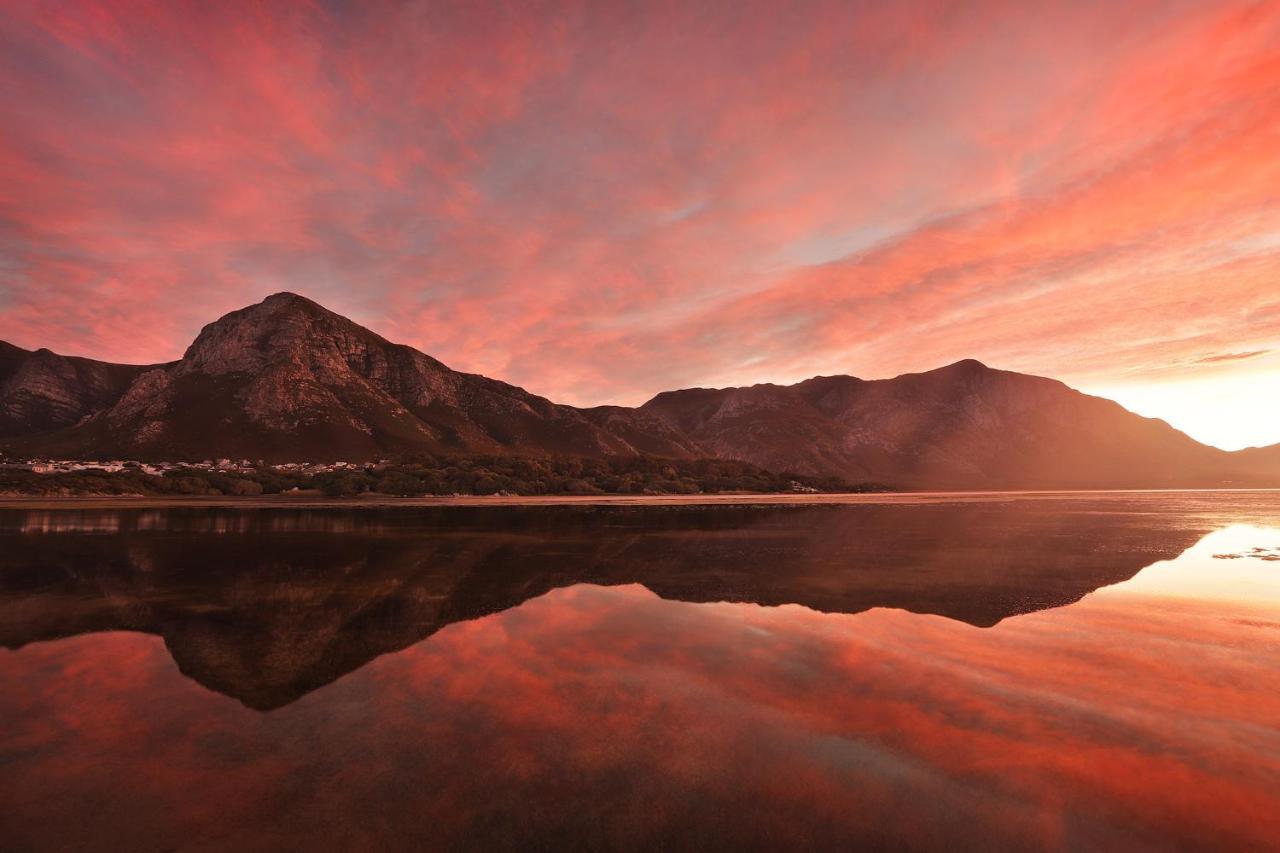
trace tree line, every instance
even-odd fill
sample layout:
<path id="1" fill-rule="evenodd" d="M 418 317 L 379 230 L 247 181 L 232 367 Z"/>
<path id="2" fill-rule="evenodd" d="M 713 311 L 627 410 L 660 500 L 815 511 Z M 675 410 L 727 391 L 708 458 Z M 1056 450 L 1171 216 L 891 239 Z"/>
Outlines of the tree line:
<path id="1" fill-rule="evenodd" d="M 595 458 L 561 457 L 539 458 L 503 456 L 449 457 L 420 454 L 387 462 L 309 473 L 262 464 L 251 469 L 224 471 L 182 466 L 154 475 L 132 465 L 118 472 L 95 469 L 47 474 L 15 469 L 0 470 L 0 493 L 46 496 L 75 495 L 204 495 L 253 496 L 266 494 L 305 493 L 351 498 L 367 493 L 409 497 L 433 495 L 561 495 L 652 494 L 659 495 L 740 492 L 752 493 L 882 491 L 888 488 L 879 484 L 853 484 L 838 478 L 772 472 L 746 462 L 731 460 L 685 460 L 631 456 Z"/>

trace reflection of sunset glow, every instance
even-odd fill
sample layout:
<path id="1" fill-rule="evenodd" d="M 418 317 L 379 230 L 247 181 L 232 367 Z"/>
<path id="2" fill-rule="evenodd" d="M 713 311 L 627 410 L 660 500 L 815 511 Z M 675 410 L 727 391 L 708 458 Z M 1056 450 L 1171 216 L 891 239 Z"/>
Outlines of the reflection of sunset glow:
<path id="1" fill-rule="evenodd" d="M 702 831 L 723 847 L 769 837 L 807 846 L 937 847 L 943 838 L 969 846 L 1096 849 L 1262 847 L 1280 834 L 1280 751 L 1274 724 L 1280 717 L 1280 632 L 1257 609 L 1220 601 L 1211 615 L 1167 597 L 1201 589 L 1196 576 L 1210 570 L 1246 582 L 1253 574 L 1209 552 L 1278 544 L 1278 530 L 1237 526 L 1209 536 L 1182 558 L 1156 565 L 1133 581 L 1062 608 L 1014 617 L 991 629 L 883 608 L 852 616 L 822 614 L 799 607 L 665 602 L 640 586 L 580 586 L 554 591 L 498 615 L 452 625 L 420 645 L 382 658 L 286 707 L 259 714 L 182 677 L 158 638 L 112 632 L 0 652 L 0 764 L 23 783 L 6 795 L 30 846 L 80 846 L 90 838 L 133 849 L 207 843 L 233 848 L 309 847 L 514 846 L 513 839 L 554 839 L 569 846 L 652 847 Z"/>
<path id="2" fill-rule="evenodd" d="M 1227 601 L 1246 602 L 1280 608 L 1280 529 L 1240 524 L 1210 534 L 1174 560 L 1159 562 L 1145 569 L 1126 582 L 1100 590 L 1093 595 L 1109 596 L 1135 593 L 1207 601 Z"/>

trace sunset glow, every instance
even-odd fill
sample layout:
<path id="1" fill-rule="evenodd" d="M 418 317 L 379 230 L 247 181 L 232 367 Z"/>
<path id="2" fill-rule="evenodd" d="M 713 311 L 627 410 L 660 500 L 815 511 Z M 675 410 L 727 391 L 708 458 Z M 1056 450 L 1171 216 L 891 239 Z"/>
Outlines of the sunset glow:
<path id="1" fill-rule="evenodd" d="M 496 376 L 567 404 L 639 403 L 665 388 L 796 381 L 822 373 L 881 378 L 973 357 L 995 367 L 1057 377 L 1227 448 L 1280 441 L 1280 3 L 1256 2 L 1012 3 L 350 3 L 16 2 L 0 9 L 0 337 L 20 346 L 136 363 L 175 360 L 206 321 L 280 290 L 296 291 L 458 369 Z"/>
<path id="2" fill-rule="evenodd" d="M 1136 413 L 1165 420 L 1202 442 L 1230 450 L 1274 444 L 1277 438 L 1277 426 L 1280 422 L 1280 359 L 1269 359 L 1269 369 L 1255 370 L 1233 369 L 1172 381 L 1117 385 L 1083 386 L 1082 389 L 1117 401 Z"/>

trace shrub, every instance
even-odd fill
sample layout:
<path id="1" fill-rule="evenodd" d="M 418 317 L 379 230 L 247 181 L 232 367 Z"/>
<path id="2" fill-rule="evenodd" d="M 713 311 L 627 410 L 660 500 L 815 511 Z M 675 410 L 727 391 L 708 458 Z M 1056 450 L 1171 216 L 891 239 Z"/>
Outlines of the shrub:
<path id="1" fill-rule="evenodd" d="M 398 496 L 419 496 L 427 493 L 428 489 L 423 481 L 414 476 L 405 473 L 397 472 L 386 475 L 378 480 L 374 488 L 379 493 Z"/>

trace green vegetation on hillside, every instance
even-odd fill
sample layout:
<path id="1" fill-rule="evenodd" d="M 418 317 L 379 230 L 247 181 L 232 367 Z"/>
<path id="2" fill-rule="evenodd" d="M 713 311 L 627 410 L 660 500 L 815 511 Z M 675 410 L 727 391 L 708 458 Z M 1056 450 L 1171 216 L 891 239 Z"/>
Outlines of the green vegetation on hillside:
<path id="1" fill-rule="evenodd" d="M 99 469 L 43 474 L 17 469 L 0 470 L 0 494 L 51 496 L 90 495 L 208 495 L 251 496 L 292 492 L 316 492 L 335 497 L 354 497 L 368 492 L 395 496 L 512 494 L 521 495 L 677 494 L 741 492 L 770 493 L 812 490 L 822 492 L 881 491 L 886 487 L 871 484 L 853 485 L 836 478 L 770 472 L 748 463 L 729 460 L 680 460 L 646 457 L 573 458 L 481 457 L 454 458 L 419 455 L 391 462 L 310 472 L 263 466 L 247 470 L 225 471 L 183 466 L 156 476 L 135 467 L 110 472 Z"/>

